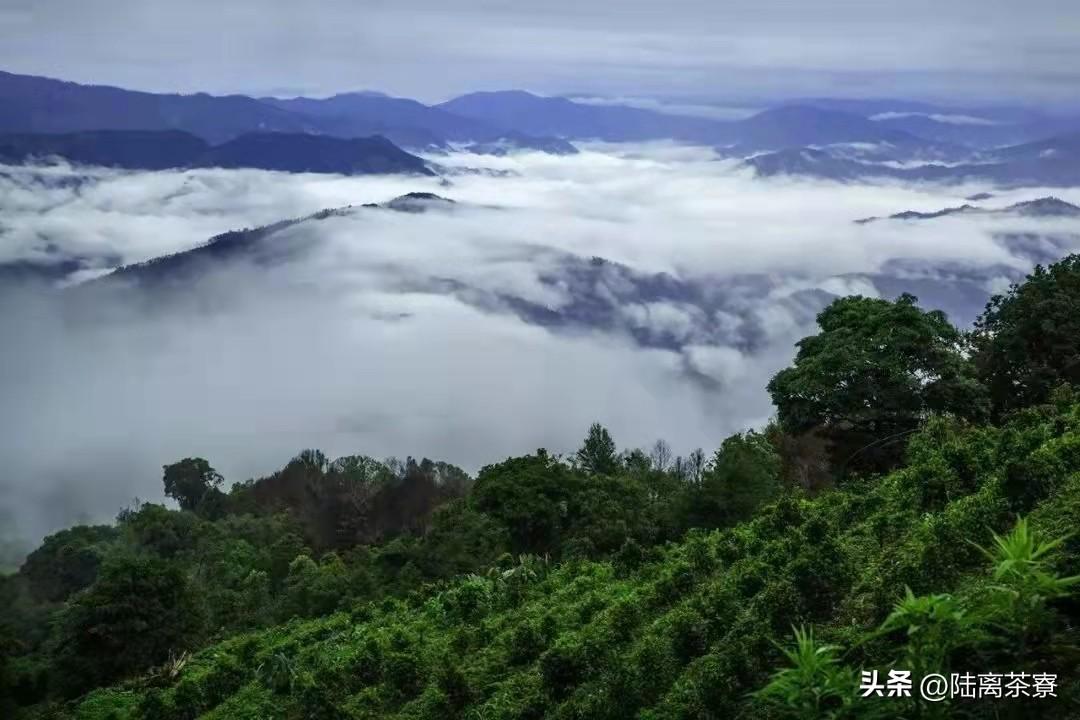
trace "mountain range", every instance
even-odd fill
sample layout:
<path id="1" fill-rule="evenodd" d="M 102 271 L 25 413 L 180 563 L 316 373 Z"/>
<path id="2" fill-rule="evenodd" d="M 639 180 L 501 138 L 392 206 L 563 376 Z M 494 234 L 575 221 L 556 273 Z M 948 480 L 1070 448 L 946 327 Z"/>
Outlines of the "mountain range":
<path id="1" fill-rule="evenodd" d="M 1014 215 L 1024 217 L 1051 218 L 1069 217 L 1073 218 L 1080 217 L 1080 207 L 1054 197 L 1044 197 L 1033 200 L 1016 203 L 1003 208 L 987 209 L 969 204 L 930 212 L 906 211 L 890 215 L 885 219 L 896 220 L 926 220 L 955 215 L 980 215 L 985 216 Z M 856 224 L 866 224 L 884 219 L 878 216 L 856 220 Z"/>
<path id="2" fill-rule="evenodd" d="M 1006 187 L 1033 185 L 1064 187 L 1080 185 L 1080 132 L 1049 138 L 1039 141 L 974 153 L 967 162 L 949 164 L 933 163 L 914 165 L 901 165 L 885 162 L 870 162 L 849 156 L 843 148 L 829 147 L 820 148 L 802 147 L 760 154 L 746 159 L 743 165 L 762 177 L 786 176 L 802 176 L 846 182 L 879 178 L 890 178 L 909 181 L 957 182 L 980 181 Z"/>
<path id="3" fill-rule="evenodd" d="M 343 138 L 382 136 L 403 147 L 416 150 L 450 149 L 452 142 L 460 145 L 501 143 L 522 149 L 557 147 L 560 153 L 574 153 L 574 147 L 556 138 L 532 137 L 516 128 L 501 128 L 409 100 L 375 93 L 347 93 L 324 99 L 302 98 L 255 98 L 239 95 L 217 96 L 201 93 L 190 95 L 148 93 L 104 86 L 84 85 L 59 80 L 0 72 L 0 133 L 63 134 L 98 130 L 183 131 L 216 145 L 253 132 L 325 135 Z"/>
<path id="4" fill-rule="evenodd" d="M 54 140 L 28 140 L 28 134 L 66 135 L 107 130 L 183 132 L 218 148 L 243 137 L 249 145 L 253 133 L 350 139 L 380 136 L 410 151 L 434 154 L 455 150 L 502 154 L 522 149 L 567 155 L 578 151 L 572 141 L 593 140 L 620 142 L 666 140 L 714 146 L 720 156 L 742 159 L 760 175 L 794 174 L 845 181 L 876 177 L 950 182 L 977 179 L 1008 185 L 1028 183 L 1059 185 L 1080 184 L 1080 117 L 1050 116 L 1022 108 L 953 108 L 899 100 L 806 99 L 773 106 L 740 120 L 722 120 L 617 104 L 599 104 L 512 90 L 469 93 L 435 105 L 373 92 L 350 92 L 325 98 L 188 95 L 150 93 L 0 72 L 0 133 L 19 134 L 22 144 L 58 142 Z M 80 155 L 124 156 L 124 166 L 166 165 L 169 152 L 184 156 L 183 143 L 194 146 L 191 138 L 169 137 L 169 149 L 146 151 L 146 135 L 127 135 L 128 149 L 114 147 L 121 136 L 82 136 Z M 89 137 L 106 143 L 102 148 L 85 147 Z"/>
<path id="5" fill-rule="evenodd" d="M 75 164 L 143 170 L 157 170 L 201 167 L 248 168 L 294 172 L 334 173 L 347 175 L 394 173 L 433 175 L 424 160 L 408 153 L 380 136 L 348 139 L 303 133 L 263 132 L 246 133 L 215 146 L 196 136 L 179 130 L 99 130 L 57 134 L 18 134 L 0 135 L 0 162 L 14 165 L 57 157 Z"/>

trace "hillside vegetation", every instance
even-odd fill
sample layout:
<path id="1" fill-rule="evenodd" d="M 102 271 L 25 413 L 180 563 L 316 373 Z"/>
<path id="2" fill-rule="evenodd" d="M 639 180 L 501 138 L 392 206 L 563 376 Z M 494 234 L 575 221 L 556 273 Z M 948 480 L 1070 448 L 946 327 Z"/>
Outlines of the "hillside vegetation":
<path id="1" fill-rule="evenodd" d="M 146 503 L 125 509 L 113 525 L 75 527 L 48 537 L 14 574 L 0 580 L 0 716 L 20 718 L 149 719 L 342 718 L 1067 718 L 1080 716 L 1080 602 L 1080 393 L 1080 258 L 1070 256 L 992 300 L 972 333 L 963 333 L 907 295 L 893 301 L 856 297 L 838 299 L 819 315 L 820 333 L 800 342 L 795 362 L 768 385 L 779 414 L 770 426 L 724 439 L 714 454 L 674 458 L 666 445 L 620 452 L 605 428 L 594 424 L 577 454 L 565 459 L 542 450 L 486 466 L 474 478 L 446 463 L 327 457 L 305 450 L 277 474 L 222 490 L 223 480 L 206 459 L 188 458 L 163 468 L 164 488 L 181 510 Z M 919 698 L 859 697 L 861 671 L 929 673 L 1056 673 L 1055 698 L 925 700 Z"/>

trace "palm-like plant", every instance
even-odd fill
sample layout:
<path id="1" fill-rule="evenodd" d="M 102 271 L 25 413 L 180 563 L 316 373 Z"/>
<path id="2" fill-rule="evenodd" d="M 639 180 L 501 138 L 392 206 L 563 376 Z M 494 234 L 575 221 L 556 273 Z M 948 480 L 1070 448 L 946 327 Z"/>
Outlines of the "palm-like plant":
<path id="1" fill-rule="evenodd" d="M 1060 577 L 1053 572 L 1049 556 L 1051 552 L 1062 545 L 1069 537 L 1064 537 L 1045 542 L 1039 540 L 1031 530 L 1025 518 L 1020 518 L 1011 532 L 1003 536 L 994 533 L 992 549 L 979 548 L 994 564 L 993 577 L 1000 583 L 995 587 L 1015 596 L 1021 596 L 1030 601 L 1044 601 L 1068 595 L 1070 587 L 1080 581 L 1080 576 Z"/>
<path id="2" fill-rule="evenodd" d="M 818 643 L 813 636 L 813 630 L 793 627 L 795 647 L 791 649 L 781 648 L 790 666 L 777 671 L 765 687 L 754 693 L 754 696 L 772 705 L 790 717 L 803 719 L 836 718 L 845 717 L 856 694 L 853 671 L 840 664 L 838 656 L 839 646 Z"/>
<path id="3" fill-rule="evenodd" d="M 902 665 L 918 674 L 948 672 L 948 659 L 953 650 L 971 640 L 976 629 L 976 625 L 966 610 L 955 597 L 948 594 L 939 594 L 916 596 L 908 586 L 903 598 L 895 604 L 894 609 L 879 628 L 878 634 L 901 630 L 906 631 L 907 641 Z"/>
<path id="4" fill-rule="evenodd" d="M 994 534 L 991 549 L 980 548 L 993 564 L 994 593 L 989 602 L 987 609 L 992 624 L 1014 636 L 1016 640 L 1015 651 L 1020 658 L 1028 653 L 1032 641 L 1052 630 L 1057 615 L 1048 602 L 1066 596 L 1080 580 L 1080 576 L 1061 577 L 1053 570 L 1053 552 L 1069 538 L 1065 537 L 1043 542 L 1032 532 L 1026 519 L 1020 518 L 1012 530 L 1005 535 Z"/>
<path id="5" fill-rule="evenodd" d="M 291 691 L 297 683 L 298 671 L 290 657 L 282 652 L 276 652 L 257 667 L 256 674 L 267 688 L 278 693 L 286 693 Z"/>

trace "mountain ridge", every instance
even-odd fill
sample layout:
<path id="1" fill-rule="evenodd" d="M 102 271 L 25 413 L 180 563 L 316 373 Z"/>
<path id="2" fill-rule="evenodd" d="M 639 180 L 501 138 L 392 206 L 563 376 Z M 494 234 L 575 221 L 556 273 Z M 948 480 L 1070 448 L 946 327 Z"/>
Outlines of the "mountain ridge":
<path id="1" fill-rule="evenodd" d="M 448 142 L 488 143 L 502 140 L 516 148 L 542 150 L 552 144 L 553 137 L 530 137 L 516 128 L 495 127 L 408 99 L 377 93 L 344 93 L 323 99 L 255 97 L 236 94 L 230 95 L 155 93 L 104 85 L 82 84 L 53 78 L 0 72 L 0 101 L 6 108 L 0 120 L 0 133 L 39 133 L 56 134 L 105 130 L 184 131 L 216 145 L 252 132 L 306 133 L 346 138 L 382 135 L 402 146 L 421 149 L 446 149 Z"/>
<path id="2" fill-rule="evenodd" d="M 295 172 L 337 173 L 348 175 L 401 173 L 434 175 L 424 160 L 406 152 L 388 140 L 378 136 L 348 139 L 301 133 L 251 132 L 215 145 L 184 131 L 100 130 L 57 134 L 20 134 L 0 135 L 0 162 L 23 165 L 38 159 L 58 157 L 76 164 L 139 170 L 183 169 L 205 167 L 246 168 Z"/>
<path id="3" fill-rule="evenodd" d="M 912 167 L 868 162 L 841 156 L 831 149 L 802 147 L 761 154 L 743 161 L 742 166 L 751 169 L 760 177 L 786 176 L 802 176 L 841 181 L 865 180 L 876 178 L 888 178 L 911 181 L 953 182 L 982 181 L 1008 187 L 1035 185 L 1062 187 L 1080 185 L 1080 134 L 1068 134 L 1030 143 L 1007 147 L 955 164 L 929 163 Z"/>
<path id="4" fill-rule="evenodd" d="M 959 214 L 970 215 L 1005 215 L 1009 214 L 1030 217 L 1050 218 L 1055 217 L 1080 217 L 1080 207 L 1052 196 L 1045 196 L 1031 200 L 1018 202 L 1002 208 L 984 208 L 970 204 L 929 212 L 922 212 L 909 210 L 890 215 L 886 218 L 872 217 L 855 220 L 855 224 L 866 224 L 882 220 L 927 220 Z"/>

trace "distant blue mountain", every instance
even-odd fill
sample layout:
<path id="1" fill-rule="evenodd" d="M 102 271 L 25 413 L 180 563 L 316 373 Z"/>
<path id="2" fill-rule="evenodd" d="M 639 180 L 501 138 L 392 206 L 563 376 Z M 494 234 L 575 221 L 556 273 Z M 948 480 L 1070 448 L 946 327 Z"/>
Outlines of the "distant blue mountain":
<path id="1" fill-rule="evenodd" d="M 1080 129 L 1080 118 L 1046 118 L 1018 124 L 1008 123 L 984 124 L 977 123 L 944 121 L 923 115 L 911 115 L 877 120 L 884 127 L 899 130 L 930 139 L 961 144 L 983 150 L 998 147 L 1024 143 L 1074 130 Z"/>
<path id="2" fill-rule="evenodd" d="M 379 137 L 346 139 L 298 133 L 249 133 L 215 146 L 193 135 L 178 131 L 105 130 L 62 134 L 24 134 L 0 135 L 0 163 L 19 164 L 56 157 L 77 164 L 143 170 L 155 170 L 196 167 L 252 168 L 293 172 L 338 173 L 345 175 L 399 173 L 434 175 L 423 160 L 402 150 L 386 139 Z"/>
<path id="3" fill-rule="evenodd" d="M 0 72 L 0 133 L 67 133 L 91 130 L 182 130 L 216 144 L 251 131 L 318 132 L 320 127 L 307 118 L 244 96 L 176 95 L 146 93 L 105 86 L 88 86 L 58 80 Z"/>
<path id="4" fill-rule="evenodd" d="M 746 160 L 744 165 L 753 169 L 760 176 L 794 175 L 844 181 L 883 177 L 914 181 L 960 182 L 967 181 L 983 181 L 1006 187 L 1037 185 L 1063 187 L 1080 185 L 1080 134 L 1050 138 L 1037 142 L 1008 147 L 986 153 L 972 162 L 954 165 L 929 164 L 911 167 L 898 167 L 877 163 L 869 163 L 842 157 L 827 149 L 797 148 L 759 155 Z"/>
<path id="5" fill-rule="evenodd" d="M 1015 108 L 959 110 L 922 103 L 893 100 L 811 100 L 769 109 L 751 117 L 735 121 L 677 115 L 624 105 L 583 103 L 560 97 L 544 97 L 518 90 L 470 93 L 433 107 L 413 100 L 369 92 L 347 93 L 321 99 L 300 97 L 286 99 L 231 96 L 157 94 L 100 86 L 88 86 L 51 79 L 0 73 L 0 133 L 69 133 L 104 130 L 185 131 L 216 146 L 248 133 L 266 132 L 323 135 L 345 138 L 384 136 L 401 147 L 431 151 L 461 148 L 489 154 L 524 149 L 563 154 L 577 152 L 570 139 L 597 139 L 619 142 L 667 139 L 722 147 L 725 154 L 740 156 L 805 147 L 855 146 L 833 156 L 847 161 L 922 160 L 960 162 L 974 151 L 1080 131 L 1080 120 L 1045 116 Z M 835 172 L 860 174 L 856 166 Z M 980 113 L 972 123 L 963 113 Z"/>
<path id="6" fill-rule="evenodd" d="M 1047 138 L 1036 141 L 998 149 L 987 154 L 988 159 L 1007 162 L 1017 162 L 1052 161 L 1071 164 L 1080 166 L 1080 128 L 1076 132 Z"/>
<path id="7" fill-rule="evenodd" d="M 509 131 L 489 140 L 472 143 L 467 146 L 468 151 L 477 154 L 502 156 L 518 150 L 527 149 L 539 151 L 553 155 L 573 155 L 579 152 L 577 148 L 567 140 L 556 137 L 536 137 L 522 134 L 515 131 Z"/>
<path id="8" fill-rule="evenodd" d="M 435 107 L 455 114 L 532 135 L 616 141 L 639 141 L 666 138 L 703 142 L 715 142 L 720 124 L 708 119 L 671 115 L 644 109 L 615 105 L 597 105 L 577 103 L 563 97 L 543 97 L 519 90 L 470 93 L 456 98 Z"/>
<path id="9" fill-rule="evenodd" d="M 888 220 L 928 220 L 957 215 L 971 215 L 990 216 L 1013 215 L 1042 218 L 1080 217 L 1080 207 L 1054 197 L 1047 196 L 1028 201 L 1018 202 L 1003 208 L 988 209 L 968 204 L 956 207 L 951 207 L 931 212 L 905 211 L 888 216 Z M 879 216 L 856 220 L 855 224 L 866 224 L 882 220 Z"/>
<path id="10" fill-rule="evenodd" d="M 379 136 L 347 139 L 303 134 L 269 133 L 249 133 L 212 148 L 193 161 L 193 165 L 205 167 L 236 168 L 253 168 L 291 172 L 335 173 L 349 175 L 404 173 L 427 175 L 434 175 L 423 160 L 400 149 L 390 141 Z"/>
<path id="11" fill-rule="evenodd" d="M 528 149 L 558 154 L 573 154 L 578 150 L 561 138 L 528 135 L 516 128 L 501 127 L 480 120 L 455 114 L 437 107 L 430 107 L 413 100 L 372 93 L 346 93 L 322 99 L 300 97 L 288 99 L 263 98 L 263 102 L 300 114 L 317 118 L 327 133 L 344 136 L 382 135 L 405 147 L 424 149 L 447 149 L 451 142 L 478 153 L 489 154 Z"/>
<path id="12" fill-rule="evenodd" d="M 835 156 L 827 151 L 809 148 L 795 148 L 758 155 L 745 160 L 743 165 L 754 170 L 759 177 L 800 176 L 839 181 L 852 181 L 864 178 L 881 176 L 892 177 L 898 172 L 895 168 L 879 165 L 871 165 L 857 161 Z"/>
<path id="13" fill-rule="evenodd" d="M 495 126 L 424 105 L 416 101 L 367 92 L 343 94 L 328 98 L 257 99 L 239 95 L 228 96 L 160 94 L 134 91 L 112 87 L 83 85 L 51 79 L 0 72 L 0 133 L 60 134 L 103 130 L 184 131 L 216 145 L 253 132 L 307 133 L 352 138 L 382 135 L 400 146 L 418 149 L 446 149 L 449 142 L 465 144 L 500 143 L 502 147 L 543 150 L 558 146 L 563 153 L 577 150 L 549 137 L 533 137 L 517 128 Z"/>
<path id="14" fill-rule="evenodd" d="M 730 124 L 730 135 L 736 150 L 748 153 L 765 150 L 778 150 L 796 147 L 855 143 L 886 144 L 900 152 L 952 152 L 952 149 L 941 148 L 940 144 L 917 137 L 909 133 L 889 128 L 858 114 L 803 105 L 789 105 L 767 110 L 750 117 Z"/>
<path id="15" fill-rule="evenodd" d="M 319 118 L 323 121 L 323 127 L 332 128 L 339 134 L 354 136 L 366 136 L 376 134 L 391 136 L 393 131 L 400 130 L 428 133 L 432 137 L 450 141 L 489 140 L 499 137 L 502 131 L 486 123 L 427 106 L 414 100 L 367 93 L 346 93 L 323 99 L 300 97 L 288 99 L 262 98 L 263 102 L 297 114 Z"/>
<path id="16" fill-rule="evenodd" d="M 767 110 L 743 120 L 729 121 L 676 115 L 635 107 L 578 103 L 562 97 L 543 97 L 522 91 L 475 92 L 451 100 L 437 107 L 453 113 L 529 133 L 576 139 L 594 138 L 614 142 L 668 139 L 725 146 L 729 152 L 745 155 L 766 150 L 778 150 L 809 145 L 827 145 L 839 143 L 868 143 L 889 144 L 897 156 L 955 156 L 960 149 L 946 147 L 943 143 L 918 137 L 883 125 L 858 114 L 806 105 L 783 106 Z"/>
<path id="17" fill-rule="evenodd" d="M 58 157 L 75 164 L 146 170 L 157 170 L 187 166 L 211 149 L 206 141 L 189 133 L 174 130 L 158 131 L 136 130 L 99 130 L 58 134 L 20 134 L 0 135 L 0 162 L 7 164 L 23 164 L 35 159 Z"/>
<path id="18" fill-rule="evenodd" d="M 1045 119 L 1046 115 L 1029 107 L 1001 105 L 985 106 L 964 106 L 946 105 L 895 98 L 808 98 L 793 101 L 798 104 L 858 114 L 868 117 L 885 114 L 913 114 L 975 117 L 1005 124 L 1022 124 Z"/>
<path id="19" fill-rule="evenodd" d="M 1006 106 L 947 106 L 897 99 L 858 99 L 813 98 L 798 101 L 799 104 L 862 115 L 890 129 L 901 131 L 923 138 L 981 149 L 1017 144 L 1057 135 L 1080 131 L 1080 117 L 1067 115 L 1055 116 L 1024 107 Z"/>

